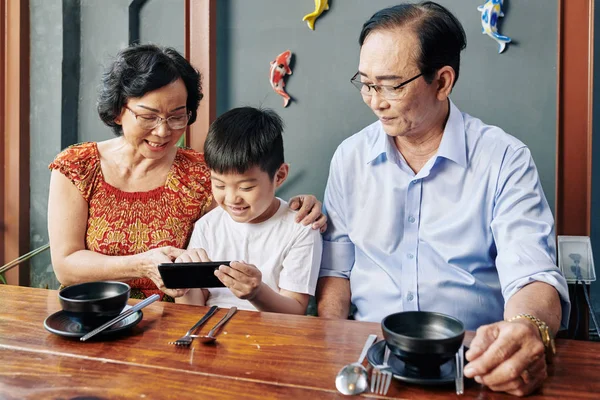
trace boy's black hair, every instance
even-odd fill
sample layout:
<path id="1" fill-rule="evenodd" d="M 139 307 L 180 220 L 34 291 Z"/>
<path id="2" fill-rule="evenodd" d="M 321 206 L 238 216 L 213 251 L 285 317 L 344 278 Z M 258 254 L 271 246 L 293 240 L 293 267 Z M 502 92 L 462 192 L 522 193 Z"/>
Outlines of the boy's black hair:
<path id="1" fill-rule="evenodd" d="M 123 135 L 122 127 L 114 121 L 122 112 L 123 108 L 127 103 L 128 99 L 140 97 L 151 91 L 161 88 L 181 78 L 187 90 L 186 110 L 191 114 L 188 125 L 192 124 L 196 119 L 199 103 L 203 96 L 201 89 L 201 77 L 198 71 L 178 52 L 174 49 L 169 47 L 161 47 L 150 44 L 138 45 L 131 46 L 120 51 L 103 75 L 98 97 L 97 110 L 102 121 L 118 136 Z"/>
<path id="2" fill-rule="evenodd" d="M 239 107 L 226 112 L 217 118 L 211 125 L 204 146 L 204 154 L 206 163 L 209 168 L 221 174 L 234 172 L 241 174 L 256 166 L 269 175 L 270 179 L 273 179 L 278 169 L 284 162 L 284 155 L 282 134 L 284 126 L 283 121 L 276 112 L 270 109 L 259 109 L 251 107 Z"/>

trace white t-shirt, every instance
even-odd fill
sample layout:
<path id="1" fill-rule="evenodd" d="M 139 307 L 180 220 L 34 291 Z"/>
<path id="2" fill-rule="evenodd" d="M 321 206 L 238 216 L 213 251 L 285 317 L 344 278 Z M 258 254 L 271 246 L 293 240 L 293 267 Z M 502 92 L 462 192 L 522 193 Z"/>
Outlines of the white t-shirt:
<path id="1" fill-rule="evenodd" d="M 242 261 L 254 265 L 261 271 L 263 282 L 277 292 L 282 289 L 299 293 L 314 295 L 319 272 L 322 250 L 322 240 L 319 231 L 295 222 L 295 211 L 291 210 L 286 202 L 278 198 L 280 205 L 279 209 L 271 218 L 258 224 L 240 223 L 233 220 L 225 210 L 219 207 L 200 218 L 195 224 L 188 248 L 203 248 L 212 261 Z M 237 298 L 228 288 L 211 288 L 209 297 L 206 304 L 211 306 L 230 307 L 235 306 L 242 310 L 257 310 L 249 301 Z"/>

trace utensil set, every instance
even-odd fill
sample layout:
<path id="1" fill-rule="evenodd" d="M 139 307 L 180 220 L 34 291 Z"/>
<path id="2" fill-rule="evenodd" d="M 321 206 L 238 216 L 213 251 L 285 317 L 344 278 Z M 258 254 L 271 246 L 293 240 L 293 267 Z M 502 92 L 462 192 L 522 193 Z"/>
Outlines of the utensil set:
<path id="1" fill-rule="evenodd" d="M 206 336 L 202 335 L 192 335 L 196 330 L 206 323 L 209 318 L 217 311 L 218 307 L 213 305 L 204 316 L 187 331 L 185 335 L 175 341 L 168 343 L 178 346 L 190 346 L 195 338 L 199 338 L 204 343 L 214 342 L 216 339 L 216 334 L 221 327 L 236 313 L 237 309 L 236 307 L 231 307 L 227 314 L 214 326 Z"/>
<path id="2" fill-rule="evenodd" d="M 339 371 L 336 377 L 336 387 L 342 394 L 349 395 L 355 395 L 363 392 L 368 389 L 366 381 L 367 374 L 362 362 L 368 350 L 376 340 L 376 335 L 369 335 L 358 362 L 346 365 Z M 382 395 L 387 395 L 393 375 L 392 370 L 389 364 L 389 359 L 391 351 L 386 343 L 384 347 L 383 362 L 380 364 L 373 364 L 373 368 L 370 380 L 370 391 L 375 394 Z M 455 356 L 455 386 L 457 395 L 464 395 L 464 347 L 462 344 Z"/>

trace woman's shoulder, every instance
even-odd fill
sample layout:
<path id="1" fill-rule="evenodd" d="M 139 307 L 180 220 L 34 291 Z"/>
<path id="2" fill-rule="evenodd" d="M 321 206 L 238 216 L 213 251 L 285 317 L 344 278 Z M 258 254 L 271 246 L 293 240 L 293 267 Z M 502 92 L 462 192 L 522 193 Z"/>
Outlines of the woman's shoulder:
<path id="1" fill-rule="evenodd" d="M 175 160 L 175 166 L 184 174 L 192 175 L 195 177 L 201 176 L 202 177 L 210 177 L 210 173 L 208 168 L 205 163 L 204 154 L 189 148 L 178 148 Z"/>
<path id="2" fill-rule="evenodd" d="M 101 175 L 100 170 L 100 160 L 96 142 L 87 142 L 77 144 L 70 146 L 57 155 L 53 162 L 49 165 L 49 169 L 58 171 L 70 180 L 78 189 L 87 201 L 89 198 L 97 181 Z"/>
<path id="3" fill-rule="evenodd" d="M 192 149 L 186 148 L 178 148 L 173 167 L 173 178 L 172 182 L 180 189 L 186 188 L 201 198 L 210 198 L 211 194 L 210 171 L 207 166 L 204 159 L 204 155 Z"/>
<path id="4" fill-rule="evenodd" d="M 72 145 L 60 152 L 49 166 L 50 169 L 56 169 L 63 170 L 67 169 L 72 171 L 83 170 L 89 171 L 92 168 L 96 168 L 99 161 L 99 155 L 96 142 L 85 142 Z"/>
<path id="5" fill-rule="evenodd" d="M 72 145 L 66 148 L 57 155 L 54 162 L 67 161 L 75 161 L 84 160 L 88 161 L 94 159 L 98 159 L 97 142 L 83 142 L 76 144 Z"/>

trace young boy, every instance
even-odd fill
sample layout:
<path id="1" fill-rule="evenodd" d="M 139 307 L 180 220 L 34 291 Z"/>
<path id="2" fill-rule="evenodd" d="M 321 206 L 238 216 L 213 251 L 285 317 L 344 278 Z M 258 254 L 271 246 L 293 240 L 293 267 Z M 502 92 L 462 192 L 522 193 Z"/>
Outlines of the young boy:
<path id="1" fill-rule="evenodd" d="M 275 196 L 275 191 L 287 179 L 289 167 L 284 161 L 282 120 L 274 111 L 243 107 L 227 111 L 212 123 L 205 144 L 205 162 L 210 169 L 213 196 L 219 206 L 196 222 L 187 251 L 175 261 L 180 262 L 222 260 L 233 260 L 229 266 L 221 265 L 215 274 L 226 288 L 193 289 L 176 301 L 182 303 L 228 307 L 235 306 L 241 309 L 298 314 L 305 314 L 310 296 L 315 292 L 322 252 L 322 240 L 319 231 L 295 222 L 295 214 L 284 201 Z"/>

